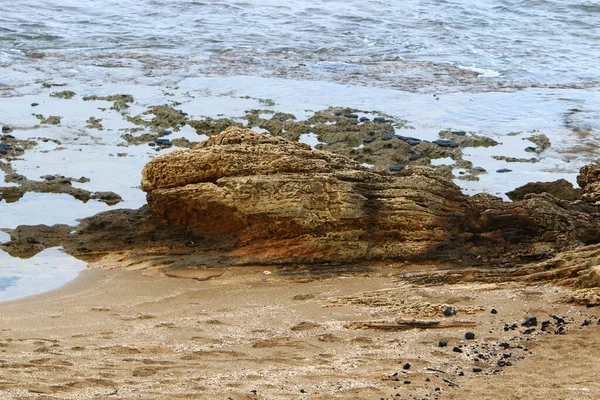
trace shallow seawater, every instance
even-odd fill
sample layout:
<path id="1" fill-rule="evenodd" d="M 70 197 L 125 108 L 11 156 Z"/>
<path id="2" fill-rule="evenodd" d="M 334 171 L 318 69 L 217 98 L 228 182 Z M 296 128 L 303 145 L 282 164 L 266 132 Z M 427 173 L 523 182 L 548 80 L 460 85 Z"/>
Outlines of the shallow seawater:
<path id="1" fill-rule="evenodd" d="M 112 207 L 96 200 L 81 201 L 65 193 L 27 193 L 15 203 L 0 202 L 0 228 L 13 228 L 20 224 L 76 224 L 78 219 L 116 208 L 138 208 L 146 202 L 140 187 L 141 171 L 147 161 L 170 150 L 128 144 L 120 137 L 136 126 L 106 100 L 83 101 L 84 96 L 130 94 L 135 100 L 126 111 L 132 117 L 156 105 L 169 104 L 197 119 L 229 117 L 239 122 L 248 109 L 291 113 L 301 120 L 332 106 L 362 109 L 368 117 L 379 111 L 409 124 L 395 133 L 434 141 L 442 129 L 463 130 L 495 139 L 500 145 L 486 148 L 465 148 L 463 158 L 487 170 L 474 181 L 460 180 L 464 170 L 454 168 L 455 182 L 466 193 L 488 192 L 506 198 L 506 192 L 526 183 L 564 178 L 574 183 L 579 167 L 600 157 L 600 5 L 590 0 L 431 0 L 387 1 L 329 0 L 324 2 L 259 0 L 251 2 L 234 0 L 204 1 L 105 0 L 83 4 L 72 0 L 34 0 L 23 2 L 0 0 L 0 126 L 11 126 L 13 137 L 37 142 L 10 162 L 12 173 L 0 169 L 0 187 L 16 186 L 16 182 L 4 182 L 14 173 L 36 182 L 47 174 L 89 179 L 71 185 L 89 191 L 114 191 L 124 200 Z M 4 253 L 2 261 L 24 271 L 31 262 L 73 262 L 50 249 L 29 260 L 13 260 Z M 525 151 L 535 133 L 548 136 L 552 147 L 538 155 Z M 207 139 L 186 125 L 168 137 L 197 141 Z M 11 290 L 25 290 L 27 280 L 7 274 L 5 284 Z M 59 125 L 40 124 L 39 116 L 61 116 Z M 536 158 L 538 162 L 508 162 L 493 157 Z M 318 137 L 308 132 L 299 139 L 314 146 L 319 144 Z M 67 90 L 75 92 L 73 99 L 55 98 L 50 94 Z M 92 117 L 101 122 L 103 130 L 94 129 L 86 123 Z M 55 268 L 53 273 L 66 278 L 72 277 L 70 270 Z M 455 164 L 446 159 L 434 163 Z M 0 232 L 0 242 L 9 239 Z"/>
<path id="2" fill-rule="evenodd" d="M 86 264 L 62 252 L 60 248 L 55 247 L 46 249 L 29 259 L 21 259 L 12 257 L 0 249 L 0 301 L 6 301 L 40 293 L 56 288 L 74 279 L 81 270 L 85 269 Z"/>

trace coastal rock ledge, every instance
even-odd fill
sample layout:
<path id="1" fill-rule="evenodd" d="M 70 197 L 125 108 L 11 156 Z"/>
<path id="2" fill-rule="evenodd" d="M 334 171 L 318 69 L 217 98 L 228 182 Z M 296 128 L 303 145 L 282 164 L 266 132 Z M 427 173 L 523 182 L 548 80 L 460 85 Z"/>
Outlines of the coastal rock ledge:
<path id="1" fill-rule="evenodd" d="M 142 184 L 152 215 L 167 226 L 182 230 L 191 237 L 216 237 L 230 250 L 230 254 L 249 263 L 314 263 L 372 261 L 377 260 L 458 261 L 474 266 L 548 259 L 560 250 L 568 250 L 600 242 L 599 208 L 591 202 L 561 200 L 546 193 L 525 195 L 523 200 L 509 203 L 490 195 L 466 196 L 452 182 L 437 174 L 435 169 L 423 167 L 408 168 L 395 174 L 374 172 L 343 156 L 312 149 L 307 145 L 237 127 L 230 127 L 220 135 L 214 136 L 190 150 L 178 150 L 155 158 L 144 167 Z M 587 174 L 586 186 L 593 188 L 592 174 Z M 587 195 L 583 199 L 597 200 L 593 195 Z"/>

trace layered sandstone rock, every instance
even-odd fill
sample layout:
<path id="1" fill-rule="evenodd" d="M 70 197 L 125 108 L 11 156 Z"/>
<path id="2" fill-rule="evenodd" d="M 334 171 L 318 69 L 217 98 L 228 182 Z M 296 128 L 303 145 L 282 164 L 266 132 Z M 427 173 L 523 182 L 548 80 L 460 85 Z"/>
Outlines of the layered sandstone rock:
<path id="1" fill-rule="evenodd" d="M 598 241 L 600 230 L 595 222 L 596 207 L 590 205 L 560 200 L 548 194 L 534 195 L 516 203 L 506 203 L 492 196 L 482 195 L 471 197 L 462 194 L 457 186 L 426 167 L 411 168 L 394 175 L 376 173 L 345 157 L 311 149 L 306 145 L 236 127 L 232 127 L 191 150 L 175 151 L 153 159 L 144 169 L 142 187 L 147 193 L 148 202 L 154 215 L 171 226 L 183 229 L 193 235 L 218 235 L 231 241 L 235 254 L 259 262 L 320 262 L 386 259 L 428 259 L 467 258 L 476 264 L 502 258 L 544 257 L 558 249 Z"/>

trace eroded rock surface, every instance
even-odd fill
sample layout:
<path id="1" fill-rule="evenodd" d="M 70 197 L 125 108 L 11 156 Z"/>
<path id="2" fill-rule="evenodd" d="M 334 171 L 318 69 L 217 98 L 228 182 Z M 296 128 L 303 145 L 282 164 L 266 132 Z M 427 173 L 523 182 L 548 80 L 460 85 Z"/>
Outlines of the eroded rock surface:
<path id="1" fill-rule="evenodd" d="M 177 151 L 155 158 L 143 170 L 142 188 L 148 192 L 148 202 L 154 215 L 167 224 L 187 231 L 194 235 L 212 233 L 227 237 L 233 244 L 235 254 L 252 262 L 341 262 L 386 259 L 466 259 L 475 264 L 511 259 L 544 258 L 559 249 L 597 242 L 600 232 L 595 221 L 596 207 L 581 202 L 576 204 L 547 194 L 536 195 L 515 203 L 505 203 L 493 196 L 483 195 L 471 197 L 462 194 L 456 185 L 426 167 L 409 168 L 396 174 L 383 174 L 371 171 L 342 156 L 310 149 L 307 145 L 290 142 L 278 137 L 268 137 L 246 129 L 233 127 L 190 150 Z"/>

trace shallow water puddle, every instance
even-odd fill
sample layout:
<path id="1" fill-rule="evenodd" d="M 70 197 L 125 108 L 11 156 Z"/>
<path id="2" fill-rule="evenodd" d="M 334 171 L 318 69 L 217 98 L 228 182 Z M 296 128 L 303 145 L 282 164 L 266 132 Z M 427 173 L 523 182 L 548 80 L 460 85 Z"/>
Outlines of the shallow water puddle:
<path id="1" fill-rule="evenodd" d="M 15 228 L 19 225 L 35 225 L 42 224 L 50 226 L 56 224 L 60 224 L 77 225 L 78 219 L 94 215 L 100 212 L 109 210 L 111 207 L 103 203 L 92 200 L 84 203 L 66 194 L 53 194 L 28 192 L 19 201 L 12 203 L 7 203 L 4 201 L 0 201 L 0 228 Z"/>
<path id="2" fill-rule="evenodd" d="M 61 286 L 75 278 L 80 271 L 86 268 L 86 263 L 75 258 L 61 251 L 61 247 L 47 248 L 30 259 L 23 259 L 12 257 L 0 249 L 0 301 L 7 301 L 44 292 Z"/>

